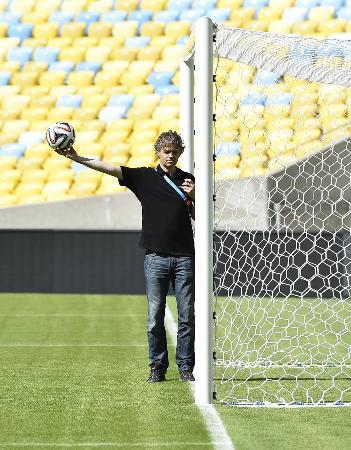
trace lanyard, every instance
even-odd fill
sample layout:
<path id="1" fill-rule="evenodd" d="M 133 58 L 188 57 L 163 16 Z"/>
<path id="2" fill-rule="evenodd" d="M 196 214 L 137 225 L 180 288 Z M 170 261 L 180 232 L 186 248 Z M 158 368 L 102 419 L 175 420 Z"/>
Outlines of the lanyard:
<path id="1" fill-rule="evenodd" d="M 191 205 L 192 203 L 192 202 L 178 187 L 167 175 L 163 175 L 164 178 L 173 189 L 180 195 L 183 200 L 187 205 Z"/>

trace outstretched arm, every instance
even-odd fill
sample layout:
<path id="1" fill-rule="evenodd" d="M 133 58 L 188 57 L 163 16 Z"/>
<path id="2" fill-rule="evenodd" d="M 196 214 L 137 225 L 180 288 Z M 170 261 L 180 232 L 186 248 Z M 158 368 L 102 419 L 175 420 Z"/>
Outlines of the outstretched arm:
<path id="1" fill-rule="evenodd" d="M 66 150 L 54 150 L 59 154 L 68 158 L 76 162 L 84 165 L 89 168 L 114 176 L 121 180 L 123 179 L 122 171 L 120 166 L 114 166 L 103 161 L 93 159 L 93 158 L 84 157 L 77 154 L 77 153 L 72 146 Z"/>

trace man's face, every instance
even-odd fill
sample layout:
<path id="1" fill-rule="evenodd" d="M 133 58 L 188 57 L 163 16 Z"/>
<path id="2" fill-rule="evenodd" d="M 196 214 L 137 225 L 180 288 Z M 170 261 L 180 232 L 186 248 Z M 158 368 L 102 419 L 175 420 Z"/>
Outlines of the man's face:
<path id="1" fill-rule="evenodd" d="M 179 148 L 175 146 L 170 145 L 168 146 L 166 145 L 161 148 L 160 152 L 158 152 L 158 156 L 160 160 L 160 164 L 168 169 L 173 167 L 176 165 L 181 154 L 181 152 Z"/>

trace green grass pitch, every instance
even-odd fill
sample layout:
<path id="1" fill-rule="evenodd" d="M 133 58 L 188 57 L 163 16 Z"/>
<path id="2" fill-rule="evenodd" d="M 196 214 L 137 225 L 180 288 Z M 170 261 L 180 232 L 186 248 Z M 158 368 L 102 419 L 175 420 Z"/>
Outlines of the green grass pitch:
<path id="1" fill-rule="evenodd" d="M 66 448 L 112 448 L 173 449 L 212 448 L 211 441 L 200 413 L 194 403 L 187 385 L 179 381 L 174 359 L 174 348 L 170 346 L 171 365 L 165 383 L 150 385 L 145 382 L 148 371 L 148 360 L 146 334 L 146 299 L 142 296 L 11 294 L 0 294 L 0 449 L 15 448 L 39 449 Z M 282 410 L 233 408 L 217 404 L 216 408 L 233 440 L 236 449 L 324 449 L 337 448 L 341 450 L 351 448 L 349 425 L 351 421 L 351 408 Z M 169 301 L 174 317 L 175 313 L 174 298 Z"/>

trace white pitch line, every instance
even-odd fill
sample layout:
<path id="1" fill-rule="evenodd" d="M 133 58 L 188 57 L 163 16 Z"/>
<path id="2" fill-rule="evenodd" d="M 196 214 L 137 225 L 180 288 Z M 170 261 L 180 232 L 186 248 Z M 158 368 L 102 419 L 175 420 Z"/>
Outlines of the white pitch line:
<path id="1" fill-rule="evenodd" d="M 0 347 L 147 347 L 147 344 L 0 344 Z"/>
<path id="2" fill-rule="evenodd" d="M 216 410 L 213 405 L 203 406 L 197 405 L 204 419 L 215 450 L 235 450 L 233 443 L 225 428 L 223 423 Z M 165 316 L 165 324 L 172 340 L 173 345 L 176 346 L 177 327 L 171 312 L 167 305 L 166 307 Z M 189 382 L 189 387 L 194 397 L 194 384 Z"/>
<path id="3" fill-rule="evenodd" d="M 174 442 L 153 442 L 127 443 L 100 442 L 72 443 L 8 443 L 0 443 L 0 448 L 13 447 L 74 447 L 72 448 L 81 447 L 135 447 L 139 447 L 143 448 L 150 447 L 165 447 L 184 446 L 191 449 L 191 446 L 199 446 L 203 447 L 212 445 L 211 443 L 205 442 Z"/>
<path id="4" fill-rule="evenodd" d="M 94 317 L 101 318 L 105 318 L 113 317 L 111 318 L 130 317 L 147 317 L 146 314 L 0 314 L 0 317 L 43 317 L 47 318 L 51 317 L 55 318 L 56 317 L 83 317 L 96 318 Z"/>

